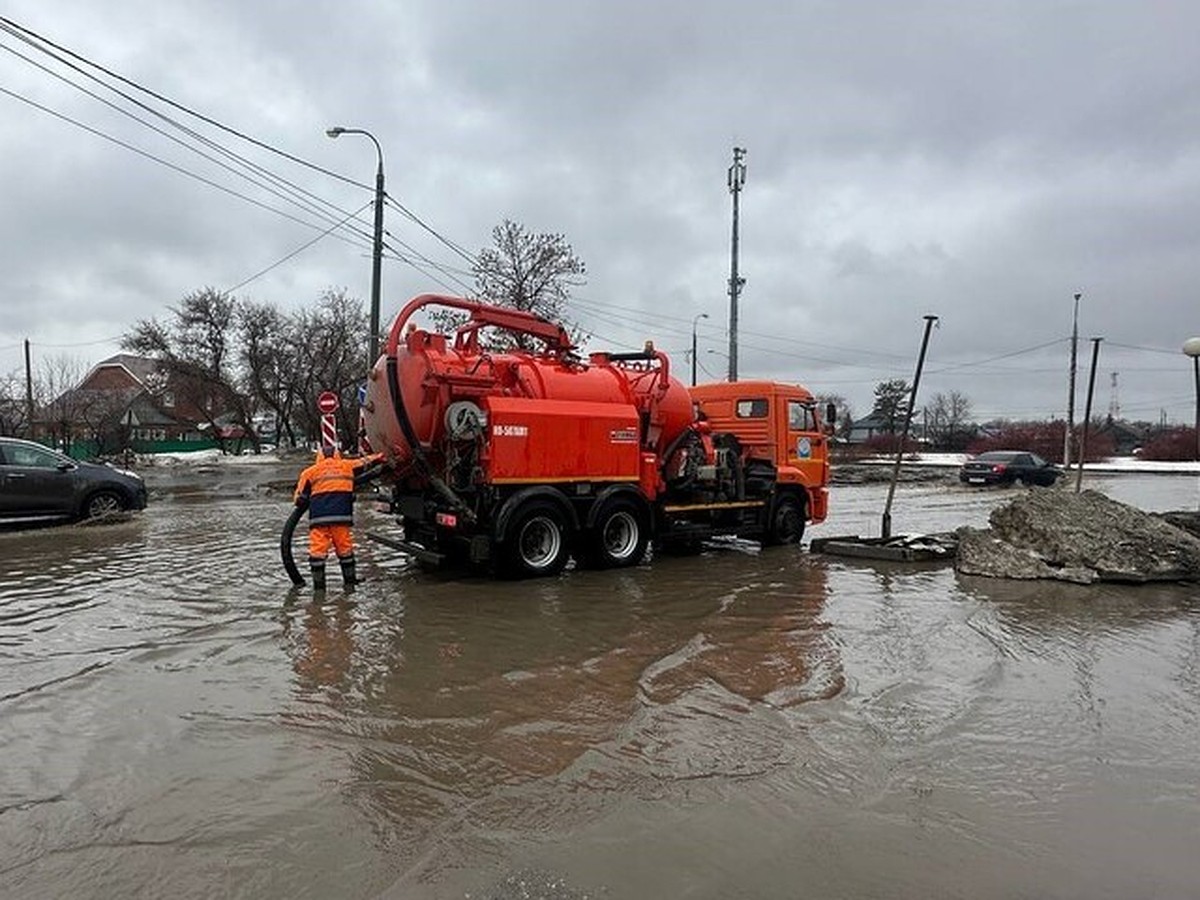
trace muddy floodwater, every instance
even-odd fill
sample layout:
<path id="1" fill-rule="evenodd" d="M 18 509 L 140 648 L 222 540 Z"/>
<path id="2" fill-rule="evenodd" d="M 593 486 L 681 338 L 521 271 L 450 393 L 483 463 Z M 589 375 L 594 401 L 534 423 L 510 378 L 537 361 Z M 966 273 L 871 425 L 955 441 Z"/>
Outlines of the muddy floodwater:
<path id="1" fill-rule="evenodd" d="M 557 580 L 511 583 L 423 574 L 382 546 L 361 547 L 362 587 L 347 596 L 333 567 L 325 599 L 291 588 L 278 562 L 278 540 L 290 497 L 263 487 L 296 471 L 247 466 L 189 480 L 155 475 L 150 508 L 120 525 L 0 532 L 0 898 L 397 898 L 541 896 L 567 898 L 1182 898 L 1200 895 L 1200 600 L 1196 586 L 1094 587 L 960 578 L 949 567 L 868 563 L 734 543 L 620 572 L 569 572 Z M 970 490 L 951 483 L 900 486 L 893 530 L 918 532 L 979 523 L 1011 490 Z M 1088 483 L 1147 509 L 1196 508 L 1197 477 L 1124 475 Z M 877 532 L 886 485 L 835 486 L 831 520 L 808 536 Z M 388 521 L 363 503 L 358 534 Z"/>

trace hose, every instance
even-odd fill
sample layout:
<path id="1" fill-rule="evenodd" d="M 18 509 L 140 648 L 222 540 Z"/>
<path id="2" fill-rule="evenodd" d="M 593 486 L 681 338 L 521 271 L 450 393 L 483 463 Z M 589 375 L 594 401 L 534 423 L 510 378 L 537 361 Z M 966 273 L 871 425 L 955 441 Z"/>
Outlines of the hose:
<path id="1" fill-rule="evenodd" d="M 287 573 L 295 586 L 303 586 L 305 582 L 296 565 L 293 555 L 292 545 L 294 530 L 307 509 L 308 504 L 307 497 L 302 499 L 294 506 L 282 530 L 280 541 L 280 552 L 283 565 Z"/>

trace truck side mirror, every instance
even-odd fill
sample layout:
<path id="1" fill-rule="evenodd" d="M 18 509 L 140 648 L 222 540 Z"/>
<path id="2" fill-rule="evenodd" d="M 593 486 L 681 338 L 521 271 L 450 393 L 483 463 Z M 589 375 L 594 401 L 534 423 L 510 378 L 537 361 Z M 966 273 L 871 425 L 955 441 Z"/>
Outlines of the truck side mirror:
<path id="1" fill-rule="evenodd" d="M 826 423 L 830 426 L 836 425 L 837 415 L 837 409 L 834 403 L 831 402 L 826 405 L 825 416 Z"/>

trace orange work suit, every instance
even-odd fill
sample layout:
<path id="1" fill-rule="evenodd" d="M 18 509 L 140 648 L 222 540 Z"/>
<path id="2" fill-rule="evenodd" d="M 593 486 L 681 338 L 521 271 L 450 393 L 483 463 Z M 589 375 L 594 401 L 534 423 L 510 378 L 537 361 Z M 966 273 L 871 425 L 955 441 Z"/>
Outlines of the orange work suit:
<path id="1" fill-rule="evenodd" d="M 309 522 L 309 561 L 316 587 L 323 588 L 325 579 L 325 560 L 330 550 L 334 550 L 340 562 L 344 581 L 348 584 L 356 583 L 354 548 L 352 534 L 355 476 L 372 463 L 381 458 L 379 454 L 356 459 L 344 459 L 338 451 L 326 448 L 318 453 L 316 461 L 301 473 L 294 496 L 297 506 L 307 502 Z"/>

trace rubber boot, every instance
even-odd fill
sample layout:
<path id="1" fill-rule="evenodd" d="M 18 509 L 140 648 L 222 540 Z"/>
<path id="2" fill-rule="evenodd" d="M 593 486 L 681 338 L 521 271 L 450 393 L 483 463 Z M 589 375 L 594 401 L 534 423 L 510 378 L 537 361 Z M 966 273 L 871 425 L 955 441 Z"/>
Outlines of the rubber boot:
<path id="1" fill-rule="evenodd" d="M 344 585 L 348 587 L 358 584 L 359 582 L 356 576 L 356 558 L 352 555 L 339 559 Z"/>
<path id="2" fill-rule="evenodd" d="M 322 592 L 326 590 L 326 565 L 324 559 L 310 558 L 310 569 L 313 581 L 313 588 L 315 592 Z"/>

